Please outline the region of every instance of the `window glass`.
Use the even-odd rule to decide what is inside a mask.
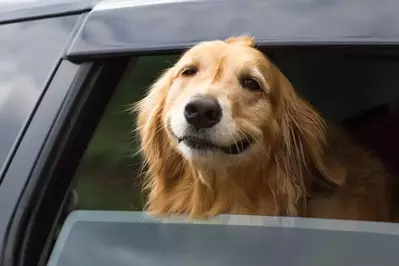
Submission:
[[[109,103],[101,120],[82,159],[76,174],[76,187],[79,197],[79,209],[106,210],[141,210],[143,203],[140,192],[141,188],[140,175],[141,167],[140,156],[134,156],[138,149],[134,133],[135,119],[128,111],[131,104],[141,99],[147,88],[161,72],[175,62],[177,56],[148,56],[139,58],[132,70],[127,74],[120,84]]]
[[[14,142],[24,123],[32,111],[50,76],[59,59],[77,20],[77,16],[64,17],[1,25],[0,28],[0,41],[1,45],[0,54],[0,170]]]

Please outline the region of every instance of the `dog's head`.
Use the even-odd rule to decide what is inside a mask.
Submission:
[[[138,113],[138,130],[145,159],[149,167],[150,173],[154,178],[164,179],[165,186],[172,184],[165,181],[184,175],[193,168],[219,169],[240,165],[250,169],[262,163],[279,168],[276,172],[285,174],[295,184],[303,184],[302,171],[311,163],[317,167],[321,165],[319,158],[324,149],[325,127],[322,119],[309,105],[297,96],[289,81],[285,77],[268,59],[265,55],[254,47],[254,39],[245,35],[225,40],[203,42],[188,50],[173,67],[169,69],[153,84],[145,98],[136,105]],[[185,169],[184,164],[189,165],[190,170]]]
[[[263,143],[264,132],[272,112],[272,108],[270,100],[271,85],[268,76],[271,66],[260,52],[252,48],[253,40],[249,38],[241,38],[224,41],[203,42],[187,52],[175,66],[172,71],[172,83],[166,98],[163,121],[166,131],[175,144],[177,148],[186,159],[210,164],[233,163],[237,157],[249,158],[246,154]]]

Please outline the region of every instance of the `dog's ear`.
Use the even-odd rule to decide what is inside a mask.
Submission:
[[[240,36],[227,38],[225,41],[226,43],[231,44],[237,44],[247,46],[254,47],[255,43],[255,38],[251,36],[247,35],[242,35]]]
[[[173,82],[173,68],[165,71],[150,88],[146,96],[140,101],[136,103],[133,109],[137,116],[137,131],[140,143],[140,150],[144,160],[147,169],[147,173],[145,183],[145,188],[148,189],[150,194],[148,203],[151,204],[151,194],[157,195],[159,190],[167,189],[171,184],[171,180],[178,176],[181,170],[179,167],[182,161],[178,153],[173,150],[170,141],[167,140],[167,132],[162,120],[163,116],[165,102],[168,92]]]
[[[285,168],[286,174],[291,177],[296,184],[302,184],[303,188],[309,190],[312,181],[310,175],[315,174],[323,178],[320,185],[331,187],[341,186],[345,180],[341,175],[332,175],[328,169],[325,153],[327,148],[327,126],[325,121],[313,107],[306,101],[297,95],[292,85],[284,75],[274,66],[276,81],[275,79],[274,85],[279,94],[278,115],[279,119],[278,123],[280,129],[278,150],[276,150],[278,163]]]

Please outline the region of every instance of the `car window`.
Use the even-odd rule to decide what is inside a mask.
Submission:
[[[10,24],[0,25],[0,41],[1,45],[0,54],[0,159],[0,170],[25,122],[33,110],[35,105],[41,94],[66,45],[70,34],[74,27],[77,20],[77,16],[62,17]]]
[[[39,7],[44,8],[49,6],[49,1],[47,0],[20,0],[16,1],[12,0],[0,0],[0,7],[1,9],[0,14],[0,18],[2,13],[29,9],[30,8],[37,8]],[[51,5],[69,4],[71,5],[75,3],[76,2],[84,2],[87,0],[51,0]]]
[[[74,177],[74,188],[77,193],[78,199],[76,208],[80,210],[71,214],[64,225],[56,246],[54,256],[61,256],[63,263],[51,265],[87,265],[89,259],[92,264],[99,264],[100,256],[95,257],[96,252],[113,249],[114,254],[124,254],[128,258],[117,265],[126,265],[135,259],[146,261],[140,265],[155,265],[160,263],[157,256],[175,254],[174,245],[170,245],[172,238],[180,243],[179,264],[175,257],[170,257],[169,265],[184,265],[185,260],[193,256],[197,259],[205,257],[209,250],[218,250],[207,245],[215,235],[226,240],[220,243],[233,242],[244,246],[255,239],[259,240],[258,246],[272,246],[276,248],[272,255],[287,249],[292,253],[298,246],[302,247],[295,256],[306,264],[317,261],[313,254],[326,251],[326,255],[316,258],[322,260],[335,257],[334,252],[327,253],[329,248],[340,252],[337,261],[349,259],[356,265],[373,265],[373,260],[346,252],[349,247],[358,246],[358,240],[367,237],[371,244],[364,249],[358,249],[356,254],[361,254],[365,250],[373,250],[384,245],[391,246],[398,241],[398,224],[376,223],[376,229],[369,230],[368,224],[353,222],[278,218],[279,223],[275,227],[289,227],[283,230],[274,227],[270,232],[264,233],[270,229],[248,228],[238,218],[237,227],[220,231],[214,227],[205,227],[197,224],[180,226],[175,225],[161,226],[140,224],[147,222],[141,216],[146,214],[131,211],[142,211],[146,196],[141,193],[143,166],[138,151],[138,143],[135,137],[135,116],[129,113],[131,104],[141,99],[146,90],[164,69],[172,65],[177,60],[178,55],[139,56],[132,69],[123,78],[113,94],[81,160]],[[356,136],[357,140],[381,158],[393,172],[399,173],[396,153],[398,128],[397,122],[392,127],[392,121],[398,117],[397,105],[399,98],[396,88],[399,80],[392,70],[399,62],[394,55],[389,56],[390,50],[380,57],[376,57],[377,52],[360,50],[352,51],[332,49],[308,50],[286,50],[266,51],[293,84],[296,90],[316,106],[324,115],[341,124]],[[276,256],[276,260],[269,259],[277,265],[294,265],[295,260],[282,256]],[[397,256],[391,249],[378,249],[378,256]],[[223,261],[222,265],[236,265],[218,252],[212,254]],[[92,253],[81,254],[82,247],[90,245]],[[322,229],[321,235],[312,233],[306,229]],[[300,245],[312,237],[310,247]],[[241,237],[234,239],[233,235],[243,229]],[[268,217],[255,217],[261,224]],[[261,231],[265,234],[263,239],[255,238]],[[290,230],[303,222],[307,226]],[[359,224],[363,235],[355,233]],[[233,254],[237,254],[233,246],[227,250]],[[345,249],[339,239],[343,239],[348,245]],[[147,243],[141,240],[146,237],[153,237]],[[298,236],[295,246],[289,242]],[[263,257],[263,249],[259,253],[251,255]],[[196,240],[202,237],[201,248]],[[115,255],[115,261],[124,257]],[[326,61],[331,62],[328,67],[324,67]],[[266,239],[272,239],[267,243],[262,243]],[[375,73],[366,76],[362,73]],[[330,265],[337,265],[343,263],[337,262]],[[327,241],[334,238],[334,243]],[[306,259],[303,254],[309,255]]]

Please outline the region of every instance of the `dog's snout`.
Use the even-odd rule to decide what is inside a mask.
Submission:
[[[198,129],[209,128],[213,126],[219,122],[221,118],[222,114],[222,110],[216,98],[211,97],[201,96],[195,96],[186,104],[184,112],[185,117],[188,123]]]

